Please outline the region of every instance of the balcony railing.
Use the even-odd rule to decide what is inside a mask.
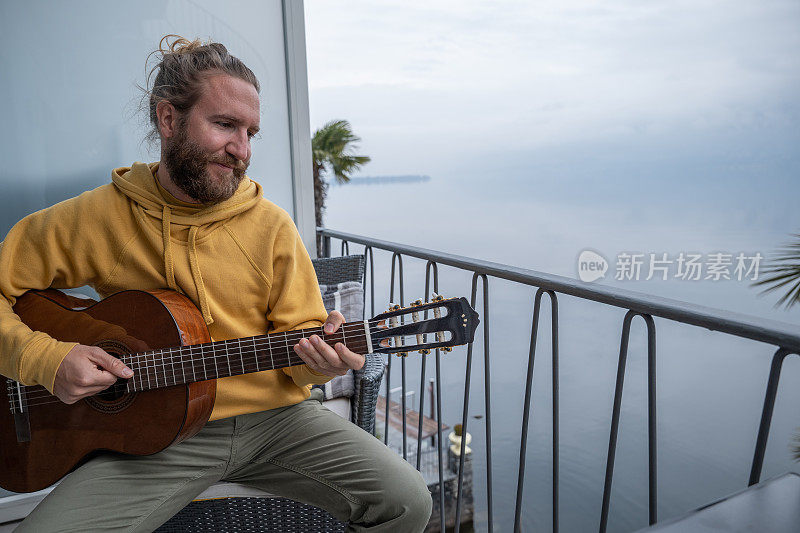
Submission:
[[[425,261],[425,295],[438,291],[438,266],[445,265],[472,274],[470,302],[475,307],[479,286],[483,296],[481,316],[483,330],[484,384],[484,399],[486,422],[486,516],[489,531],[493,531],[492,472],[492,423],[490,365],[489,278],[496,278],[535,288],[520,439],[514,526],[516,532],[521,530],[522,497],[526,467],[525,463],[531,406],[532,382],[542,296],[548,294],[551,309],[552,367],[552,531],[559,529],[559,448],[558,293],[627,310],[623,320],[607,454],[599,531],[604,532],[607,528],[628,345],[632,320],[637,316],[643,319],[647,332],[648,520],[651,525],[657,522],[658,495],[657,478],[656,331],[654,317],[765,343],[776,348],[772,360],[749,478],[749,485],[759,483],[783,361],[788,355],[800,353],[800,335],[796,326],[615,288],[585,283],[555,275],[322,228],[318,228],[318,236],[323,240],[323,255],[331,256],[332,238],[341,241],[341,254],[350,253],[350,243],[362,245],[368,263],[371,310],[375,313],[375,292],[374,249],[391,253],[391,279],[389,300],[404,305],[403,257],[411,257]],[[441,531],[445,530],[443,457],[441,427],[442,416],[440,352],[436,349],[436,419],[439,423],[439,436],[436,440],[438,454],[440,522]],[[471,373],[474,348],[471,343],[467,349],[464,399],[461,422],[463,433],[467,433]],[[466,441],[462,440],[460,457],[455,526],[458,532],[462,509],[462,492]],[[401,360],[402,411],[406,412],[406,360]],[[422,427],[418,431],[416,466],[420,470],[422,447]],[[419,396],[425,394],[425,365],[423,361],[420,372]],[[387,366],[386,395],[388,399],[392,372],[392,357]],[[406,422],[404,416],[402,453],[407,459]],[[388,438],[388,415],[383,438]],[[420,416],[426,402],[420,397]]]

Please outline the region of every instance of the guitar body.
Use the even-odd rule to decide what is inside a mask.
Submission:
[[[152,454],[196,434],[208,420],[214,405],[216,382],[211,380],[124,394],[103,393],[68,405],[59,401],[42,387],[26,387],[28,402],[26,408],[30,439],[21,442],[18,433],[19,424],[12,413],[10,392],[0,396],[0,487],[16,492],[29,492],[46,488],[100,450],[139,455]],[[13,310],[30,329],[45,332],[58,340],[98,346],[115,356],[143,351],[209,342],[210,337],[200,312],[189,299],[173,291],[122,291],[99,302],[71,297],[49,289],[44,291],[30,291],[18,299]]]

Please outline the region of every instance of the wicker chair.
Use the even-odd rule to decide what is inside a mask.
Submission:
[[[219,492],[226,485],[234,488],[226,492],[234,496],[211,499],[199,499],[192,502],[156,531],[161,533],[176,532],[343,532],[347,525],[337,520],[324,510],[288,499],[280,498],[233,484],[218,484],[214,487]],[[382,357],[376,354],[368,354],[363,369],[354,373],[354,395],[351,399],[351,421],[366,431],[375,434],[375,412],[379,387],[384,371]],[[359,281],[363,284],[365,271],[364,256],[346,256],[331,258],[321,258],[313,261],[320,285],[333,285],[347,281]]]

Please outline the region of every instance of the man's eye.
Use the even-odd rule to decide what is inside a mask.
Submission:
[[[232,126],[232,125],[230,122],[218,121],[215,123],[225,128],[228,128]]]

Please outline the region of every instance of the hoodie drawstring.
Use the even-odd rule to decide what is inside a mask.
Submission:
[[[168,205],[164,205],[162,212],[162,228],[163,246],[165,273],[168,286],[170,289],[177,290],[177,286],[175,282],[174,268],[170,235],[170,222],[171,210]]]
[[[189,261],[192,275],[198,295],[201,313],[206,324],[209,325],[214,322],[208,304],[205,288],[197,258],[196,239],[198,228],[197,226],[191,226],[189,230],[189,238],[188,242],[189,254]],[[174,274],[174,265],[172,253],[172,247],[170,235],[171,213],[170,206],[164,205],[162,211],[162,227],[163,247],[165,275],[169,289],[178,290]]]
[[[207,300],[204,284],[197,260],[196,239],[198,228],[197,226],[191,226],[189,232],[189,256],[190,266],[198,295],[200,304],[201,313],[207,325],[213,324],[213,319],[211,315]]]

